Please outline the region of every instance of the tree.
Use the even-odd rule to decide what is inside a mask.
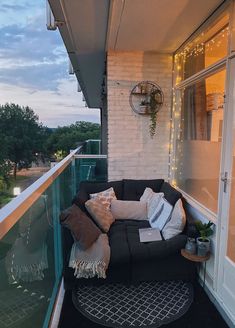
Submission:
[[[56,129],[54,131],[49,137],[47,141],[47,148],[49,152],[54,154],[58,152],[64,156],[69,153],[70,149],[75,149],[81,141],[83,142],[89,139],[100,139],[100,125],[96,123],[87,122],[79,121],[74,124],[68,125],[70,126],[59,127]]]
[[[7,158],[7,145],[8,145],[6,137],[1,133],[0,134],[1,145],[0,150],[0,193],[5,191],[9,186],[9,178],[12,167],[11,163]]]
[[[42,147],[42,142],[43,130],[42,126],[38,121],[38,117],[31,108],[27,107],[22,107],[16,104],[10,103],[12,104],[7,103],[4,105],[0,106],[0,122],[1,140],[4,140],[5,147],[4,148],[4,152],[0,147],[0,158],[4,157],[5,162],[10,160],[13,164],[14,172],[14,177],[16,178],[17,167],[20,163],[24,163],[25,165],[29,165],[34,158],[36,152],[40,151]]]

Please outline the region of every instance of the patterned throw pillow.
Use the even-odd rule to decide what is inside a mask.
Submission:
[[[164,239],[169,239],[181,233],[183,230],[186,223],[186,216],[181,199],[179,199],[176,203],[173,209],[170,220],[167,223],[163,229],[162,232]]]
[[[115,220],[109,208],[108,210],[106,205],[100,201],[99,197],[97,197],[87,201],[85,204],[87,210],[97,224],[103,232],[108,232],[111,225]]]
[[[115,199],[117,199],[114,191],[113,187],[110,188],[101,192],[97,193],[90,194],[90,198],[93,199],[94,199],[98,198],[101,203],[109,210],[110,209],[111,201]]]
[[[140,199],[141,202],[147,202],[147,215],[149,220],[151,220],[152,219],[156,208],[161,199],[164,197],[164,193],[156,193],[150,188],[146,188],[143,194]]]
[[[156,228],[160,230],[161,231],[164,227],[168,221],[170,217],[172,210],[173,207],[172,206],[165,198],[161,198],[156,208],[154,213],[149,221],[152,228]]]

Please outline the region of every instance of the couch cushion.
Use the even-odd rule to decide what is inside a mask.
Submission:
[[[166,224],[170,217],[172,210],[173,206],[164,198],[162,197],[157,205],[153,214],[149,220],[150,224],[152,228],[156,228],[160,230],[161,231]]]
[[[83,210],[85,210],[85,203],[90,197],[89,195],[93,193],[97,193],[105,190],[111,187],[113,187],[117,199],[122,199],[123,195],[123,183],[122,181],[102,182],[98,182],[82,181],[79,186],[79,190],[77,194],[74,198],[72,202],[76,204],[78,206]]]
[[[143,220],[147,220],[147,204],[146,202],[134,201],[114,200],[111,203],[111,211],[115,219],[120,219]]]
[[[101,233],[101,232],[87,215],[78,207],[74,204],[73,205],[62,212],[60,216],[60,223],[64,226],[68,228],[71,232],[74,238],[79,244],[82,250],[85,250],[91,246],[97,239]]]
[[[132,180],[127,179],[123,180],[123,200],[132,200],[139,201],[141,196],[142,196],[146,187],[152,188],[151,189],[155,192],[159,192],[162,184],[163,184],[164,180],[163,179],[145,180]]]
[[[173,209],[170,220],[169,220],[165,226],[162,231],[162,236],[163,234],[164,239],[169,239],[179,234],[183,231],[186,221],[186,216],[181,199],[179,199],[176,203]]]
[[[131,276],[131,255],[129,250],[129,246],[127,238],[127,232],[126,234],[127,226],[125,220],[116,220],[112,225],[108,233],[109,240],[109,244],[111,249],[111,255],[110,262],[108,270],[108,274],[112,276],[112,281],[117,281],[130,282]]]
[[[109,210],[111,205],[112,200],[116,200],[117,199],[114,191],[113,187],[111,187],[103,191],[97,193],[93,193],[89,195],[91,199],[99,199],[100,202],[105,206],[107,210]]]
[[[150,188],[146,188],[143,195],[142,196],[141,195],[140,202],[145,201],[147,202],[147,210],[148,218],[150,221],[150,219],[153,215],[156,209],[156,208],[162,197],[164,197],[164,193],[156,193]]]
[[[179,235],[174,237],[169,240],[165,241],[157,241],[146,243],[141,243],[139,240],[139,228],[147,227],[147,221],[141,221],[145,223],[129,225],[127,228],[127,237],[131,256],[132,264],[132,282],[139,281],[176,279],[180,278],[174,272],[178,270],[181,274],[182,278],[182,270],[180,262],[181,258],[180,251],[185,245],[187,237],[184,235]],[[171,258],[174,258],[176,255],[178,259],[178,263],[175,268],[175,263],[171,264]],[[166,267],[164,264],[162,275],[157,273],[162,270],[162,261],[166,261]],[[187,275],[189,271],[185,270],[185,274]]]
[[[167,201],[168,201],[173,207],[178,200],[178,199],[182,198],[182,194],[169,184],[170,183],[164,182],[161,187],[160,190],[160,191],[164,193],[164,196]]]
[[[87,210],[93,219],[99,227],[103,232],[108,232],[109,229],[111,225],[115,220],[110,210],[101,202],[99,198],[91,198],[93,199],[89,199],[85,204]]]

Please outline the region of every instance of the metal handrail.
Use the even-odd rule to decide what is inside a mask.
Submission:
[[[100,155],[96,154],[98,155],[94,154],[96,155],[88,154],[78,154],[73,156],[75,157],[73,158],[78,159],[107,159],[107,155]]]
[[[76,149],[70,152],[70,154],[61,161],[47,172],[41,177],[26,189],[18,196],[3,207],[0,211],[0,239],[4,237],[6,234],[24,214],[32,205],[53,182],[65,169],[75,157],[75,155],[82,150],[83,146],[81,146]]]

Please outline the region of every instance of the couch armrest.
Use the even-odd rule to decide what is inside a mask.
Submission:
[[[187,223],[183,232],[183,233],[188,236],[186,237],[197,238],[199,235],[199,233],[195,225],[195,224],[194,220],[190,214],[188,214],[187,217]]]
[[[62,225],[61,230],[62,244],[63,262],[63,266],[64,268],[68,267],[69,260],[70,256],[71,249],[74,242],[72,235],[69,229],[63,226]]]
[[[159,255],[159,257],[166,257],[176,253],[180,252],[181,249],[184,248],[187,241],[187,236],[184,234],[179,234],[174,237],[167,240],[162,241],[159,243],[157,251]]]
[[[139,237],[136,233],[135,236],[129,244],[132,260],[132,261],[137,263],[142,262],[146,262],[151,261],[155,262],[158,259],[164,259],[175,254],[179,254],[181,249],[184,248],[187,240],[187,236],[182,234],[176,236],[170,239],[166,240],[156,241],[145,243],[139,243]]]

